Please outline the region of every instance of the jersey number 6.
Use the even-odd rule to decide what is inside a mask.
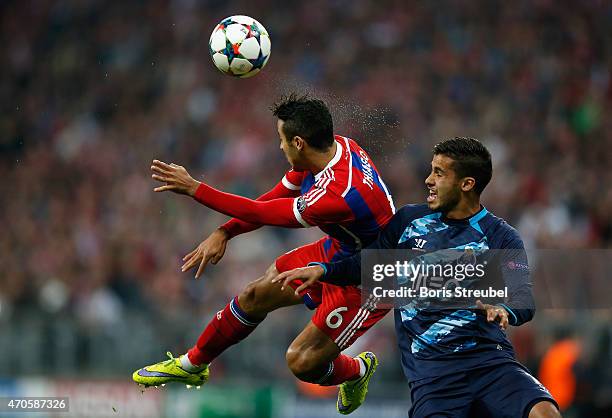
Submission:
[[[346,307],[339,307],[329,313],[326,319],[326,323],[329,328],[334,329],[338,328],[342,323],[343,319],[340,313],[341,312],[346,311],[349,309]]]

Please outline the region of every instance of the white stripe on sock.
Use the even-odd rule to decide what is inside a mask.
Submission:
[[[361,377],[365,376],[365,375],[367,368],[364,360],[358,357],[357,359],[359,360],[360,366],[359,376]]]
[[[193,365],[189,359],[187,354],[185,354],[180,356],[179,360],[181,364],[181,368],[186,371],[189,372],[193,373],[194,372],[198,372],[204,369],[208,364],[204,363],[200,365]]]

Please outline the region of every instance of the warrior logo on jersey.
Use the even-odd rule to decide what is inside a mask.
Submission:
[[[297,202],[296,206],[299,213],[303,213],[306,209],[308,206],[308,205],[304,197],[305,196],[300,196],[297,200]]]

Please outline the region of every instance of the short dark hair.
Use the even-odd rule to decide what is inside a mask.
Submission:
[[[487,148],[478,140],[470,137],[455,137],[455,138],[444,140],[433,147],[433,155],[444,155],[454,160],[453,167],[454,170],[460,178],[469,177],[473,177],[475,181],[474,189],[479,196],[490,181],[492,176],[492,166],[491,155]]]
[[[287,96],[283,96],[280,101],[274,104],[271,108],[273,115],[284,122],[283,129],[284,133],[288,139],[298,136],[304,138],[309,145],[314,148],[320,150],[325,150],[333,144],[334,139],[332,118],[328,108],[324,102],[318,99],[309,98],[308,95],[299,96],[294,93]]]

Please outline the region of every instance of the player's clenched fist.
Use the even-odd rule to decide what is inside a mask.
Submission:
[[[313,266],[298,268],[280,273],[278,276],[272,279],[272,283],[277,283],[282,281],[281,290],[283,290],[292,282],[296,280],[301,280],[302,284],[294,290],[296,295],[313,285],[321,279],[325,272],[321,265],[313,265]]]
[[[484,311],[487,317],[487,322],[499,322],[501,329],[506,329],[509,323],[508,316],[508,312],[502,306],[496,305],[484,304],[479,300],[476,301],[477,308]]]
[[[184,167],[174,164],[168,164],[158,160],[153,160],[151,168],[152,172],[152,178],[162,183],[167,183],[163,186],[161,186],[154,189],[155,192],[161,192],[169,190],[176,193],[185,194],[190,196],[194,196],[200,183],[191,177],[191,176]]]

